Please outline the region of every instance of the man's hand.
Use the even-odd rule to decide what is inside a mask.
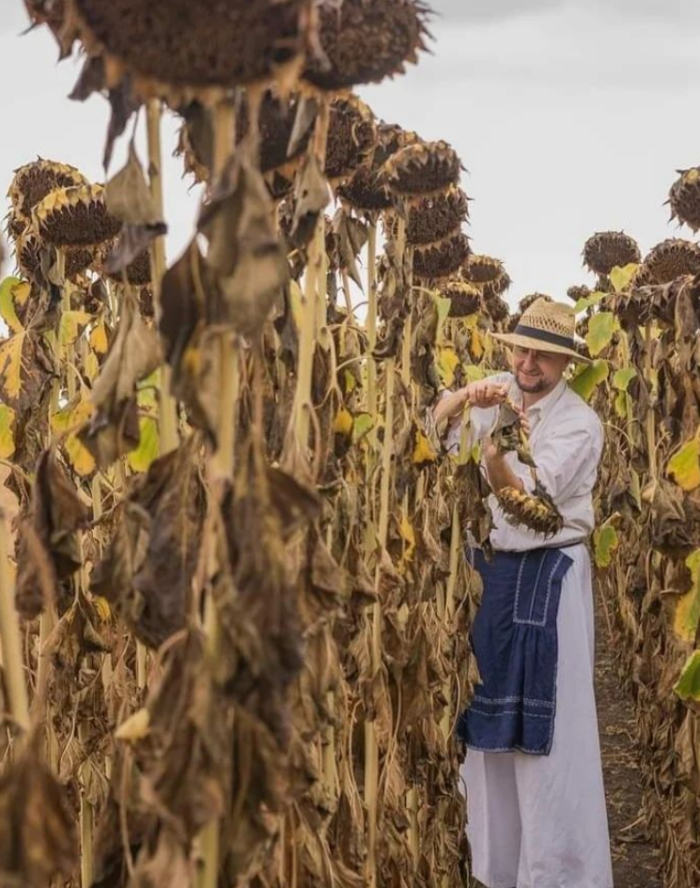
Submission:
[[[464,409],[467,404],[481,408],[488,408],[499,405],[506,399],[509,387],[508,383],[497,384],[486,380],[481,380],[470,384],[442,398],[433,409],[433,415],[438,428],[442,422],[453,417]]]

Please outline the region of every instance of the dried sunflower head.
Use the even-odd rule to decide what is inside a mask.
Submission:
[[[526,311],[533,303],[539,299],[542,299],[547,302],[551,302],[554,300],[549,295],[536,292],[527,295],[522,298],[519,303],[519,308],[520,312]]]
[[[563,527],[563,519],[555,505],[544,489],[539,484],[535,490],[534,496],[510,487],[504,487],[496,493],[496,497],[509,523],[515,526],[522,525],[537,533],[548,537],[553,536],[560,532]]]
[[[218,0],[171,0],[155,3],[149,0],[68,0],[71,18],[76,23],[80,38],[90,54],[102,53],[106,56],[110,82],[115,83],[128,71],[137,90],[143,94],[174,91],[191,95],[215,88],[229,88],[271,79],[282,69],[297,65],[303,51],[310,0],[233,0],[223,3]]]
[[[137,287],[142,287],[150,285],[152,279],[151,268],[150,254],[148,250],[144,250],[125,268],[127,282],[131,285]],[[107,273],[107,277],[118,283],[122,283],[124,279],[123,272]]]
[[[11,204],[9,224],[10,231],[16,237],[31,223],[32,210],[47,194],[58,188],[89,184],[87,180],[75,167],[52,161],[39,159],[16,169],[7,195]]]
[[[635,240],[623,232],[610,231],[597,233],[587,240],[583,250],[584,264],[594,273],[605,276],[609,275],[612,269],[617,266],[623,267],[631,263],[638,263],[641,257],[639,246]]]
[[[679,170],[680,177],[673,185],[670,190],[668,202],[671,208],[671,218],[676,219],[685,224],[694,232],[700,230],[700,166],[686,170]]]
[[[686,240],[673,238],[665,240],[654,247],[644,260],[643,267],[649,275],[652,283],[665,284],[683,275],[695,275],[700,274],[700,245]],[[640,285],[635,279],[635,286]]]
[[[115,237],[118,233],[122,223],[108,213],[105,202],[103,185],[84,185],[57,189],[49,193],[35,208],[33,214],[35,226],[41,238],[57,247],[96,247]]]
[[[480,289],[458,277],[451,277],[440,288],[441,296],[450,300],[449,317],[465,317],[480,311],[482,299]]]
[[[55,251],[40,239],[32,229],[28,227],[16,240],[15,249],[18,268],[32,281],[43,281],[50,267],[55,261]],[[64,250],[64,273],[67,280],[73,280],[92,265],[95,257],[91,250],[82,248]]]
[[[567,289],[567,296],[575,303],[582,299],[586,298],[591,295],[591,291],[589,287],[585,285],[573,285]]]
[[[383,167],[387,160],[404,146],[418,140],[416,133],[403,130],[398,126],[380,122],[376,128],[376,144],[370,165],[360,167],[350,179],[339,186],[337,195],[356,209],[365,212],[376,212],[390,208],[393,204],[393,197],[386,184]]]
[[[312,131],[311,127],[294,147],[294,154],[289,153],[290,143],[299,106],[299,99],[295,95],[286,100],[282,99],[272,90],[267,90],[260,105],[258,123],[260,138],[260,172],[267,173],[276,170],[282,170],[292,161],[300,157],[307,148]],[[249,104],[246,100],[242,105],[236,124],[236,136],[239,143],[247,135],[250,124]]]
[[[461,232],[431,244],[414,248],[413,270],[416,277],[422,280],[437,280],[454,274],[463,264],[469,253],[469,241],[466,235]]]
[[[409,205],[407,213],[406,236],[408,243],[416,245],[434,242],[457,232],[468,217],[468,197],[458,186],[450,186],[445,192],[413,201]]]
[[[492,321],[499,324],[505,322],[510,316],[510,309],[508,303],[501,297],[495,294],[484,297],[484,313],[488,315]]]
[[[376,143],[376,131],[372,112],[367,105],[355,96],[351,96],[344,98],[339,98],[334,101],[331,108],[325,164],[325,172],[328,179],[334,182],[350,178],[355,171],[368,162]]]
[[[467,259],[462,268],[462,273],[466,280],[470,281],[480,288],[485,299],[490,300],[502,295],[511,286],[511,280],[501,261],[493,257],[482,254],[471,254]]]
[[[459,182],[462,167],[460,159],[452,147],[443,141],[428,143],[420,140],[399,150],[389,158],[384,167],[387,184],[394,193],[401,195],[425,195],[444,190]]]
[[[390,76],[403,72],[405,63],[416,63],[419,51],[425,49],[427,7],[417,0],[343,0],[342,4],[334,0],[315,0],[319,18],[319,42],[325,58],[309,58],[303,76],[308,82],[324,91],[337,91],[368,83],[377,83]]]

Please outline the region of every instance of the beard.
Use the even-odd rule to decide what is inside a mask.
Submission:
[[[542,377],[529,381],[524,381],[520,373],[515,373],[515,379],[516,383],[521,391],[533,394],[542,392],[547,390],[548,386],[547,381]]]

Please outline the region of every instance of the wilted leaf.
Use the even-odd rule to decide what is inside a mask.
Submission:
[[[301,172],[297,177],[295,191],[295,208],[291,234],[292,243],[298,248],[305,247],[311,239],[319,216],[331,200],[329,184],[320,167],[315,153],[311,152],[307,157]]]
[[[638,264],[630,263],[623,267],[615,266],[611,271],[609,277],[616,294],[626,290],[637,272],[639,267]]]
[[[352,414],[345,407],[341,407],[335,417],[333,427],[334,432],[345,436],[349,436],[352,434],[354,422]]]
[[[676,603],[674,618],[674,630],[676,635],[684,641],[694,643],[700,618],[700,550],[695,550],[685,559],[685,564],[690,572],[692,585],[690,590],[680,597]]]
[[[589,323],[589,329],[585,338],[591,356],[595,357],[610,344],[613,334],[618,327],[618,323],[615,316],[612,312],[598,312],[591,317]]]
[[[96,465],[94,457],[88,449],[82,444],[77,435],[78,430],[90,419],[94,412],[93,404],[79,396],[50,417],[50,425],[53,430],[61,435],[70,432],[63,442],[64,449],[76,473],[83,477],[89,476],[94,472]]]
[[[606,568],[610,566],[613,554],[620,544],[615,526],[607,524],[597,529],[594,533],[594,541],[595,561],[597,568]]]
[[[21,389],[22,369],[22,352],[27,333],[16,333],[0,345],[0,379],[7,396],[11,399],[15,399],[19,397]]]
[[[363,439],[371,430],[375,424],[374,419],[369,413],[360,413],[355,417],[353,429],[353,439],[354,443],[357,443]]]
[[[576,374],[570,383],[570,387],[585,400],[589,401],[600,384],[608,378],[609,370],[609,363],[603,360],[596,360],[590,365],[584,365]]]
[[[684,491],[691,491],[700,486],[700,439],[697,434],[694,438],[683,445],[668,462],[667,472]]]
[[[24,328],[16,315],[15,300],[16,292],[23,284],[18,277],[7,277],[0,284],[0,316],[5,322],[12,333],[20,333]]]
[[[618,370],[613,374],[612,383],[614,388],[622,392],[627,392],[630,382],[637,377],[637,372],[635,368],[631,367],[626,367]]]
[[[143,416],[139,418],[140,435],[138,447],[127,455],[128,462],[133,471],[140,472],[146,472],[151,464],[157,457],[159,453],[159,440],[158,421],[151,417]]]
[[[448,389],[455,383],[455,371],[460,364],[460,360],[453,348],[446,347],[439,349],[437,362],[438,370],[442,382]]]
[[[150,726],[150,714],[147,708],[141,708],[120,724],[116,730],[114,735],[116,740],[131,741],[137,741],[142,739],[148,734]]]
[[[8,459],[12,457],[15,451],[15,442],[14,438],[15,430],[16,416],[15,412],[10,406],[0,403],[0,458],[4,459]]]
[[[434,462],[437,458],[437,454],[427,437],[417,429],[415,439],[415,443],[412,455],[412,462],[420,468]]]
[[[103,317],[99,321],[92,329],[89,336],[90,345],[95,352],[100,355],[106,354],[108,350],[108,341],[106,325]]]
[[[106,183],[104,196],[107,208],[110,214],[126,223],[151,226],[162,222],[156,203],[152,195],[132,140],[129,148],[127,164]]]
[[[681,700],[691,700],[695,702],[700,702],[700,650],[696,650],[690,656],[685,663],[678,681],[673,690]]]
[[[65,355],[65,349],[69,346],[74,344],[82,331],[92,319],[91,315],[85,311],[75,310],[67,310],[62,312],[60,317],[58,339],[61,351],[61,355]]]

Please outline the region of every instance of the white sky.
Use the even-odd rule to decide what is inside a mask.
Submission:
[[[432,51],[407,76],[361,91],[378,116],[418,132],[426,139],[444,139],[456,146],[468,171],[462,185],[473,199],[470,233],[473,249],[502,257],[515,283],[509,294],[511,302],[536,289],[561,298],[567,286],[588,280],[579,259],[584,240],[596,230],[623,228],[639,240],[644,252],[663,238],[679,234],[662,205],[678,168],[700,164],[700,121],[696,112],[700,75],[700,3],[695,0],[434,0],[433,7],[441,14],[430,27],[436,39]],[[72,60],[56,65],[57,49],[45,29],[19,37],[26,22],[22,0],[0,0],[0,56],[3,60],[2,112],[3,134],[0,143],[0,188],[7,188],[14,168],[38,155],[74,164],[93,180],[102,180],[101,160],[108,105],[97,95],[83,104],[66,99],[79,70]],[[198,200],[181,178],[179,162],[168,157],[175,144],[173,121],[163,133],[166,158],[166,217],[170,226],[169,253],[173,257],[189,239]],[[121,143],[113,161],[113,172],[121,164],[125,146]]]

